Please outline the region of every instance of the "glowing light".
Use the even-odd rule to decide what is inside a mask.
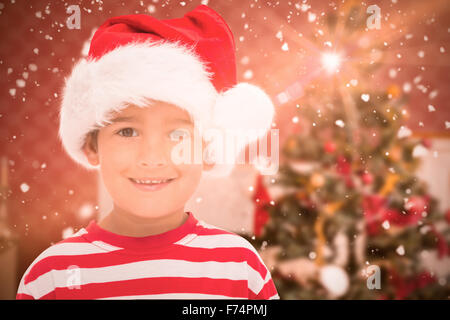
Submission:
[[[341,58],[338,54],[332,53],[324,53],[322,56],[322,64],[325,69],[330,73],[332,73],[337,72],[341,62]]]

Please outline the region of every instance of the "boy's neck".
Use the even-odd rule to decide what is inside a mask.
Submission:
[[[182,225],[188,219],[188,214],[182,209],[176,211],[165,216],[157,218],[144,218],[129,214],[115,207],[108,215],[99,221],[98,225],[103,229],[113,233],[125,236],[138,237],[142,237],[160,234],[174,229]]]

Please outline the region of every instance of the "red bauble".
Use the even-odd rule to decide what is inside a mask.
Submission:
[[[337,148],[336,143],[333,142],[333,141],[329,141],[324,144],[324,149],[326,153],[331,153],[335,152],[335,151]]]
[[[448,224],[450,224],[450,209],[448,209],[445,213],[445,217]]]
[[[362,176],[361,177],[362,180],[365,185],[369,185],[373,183],[374,178],[372,174],[368,172],[364,172]]]
[[[405,206],[405,208],[409,214],[420,215],[425,211],[425,213],[428,209],[428,206],[429,200],[427,196],[411,196]]]
[[[386,204],[386,200],[384,197],[377,194],[369,195],[364,196],[362,203],[363,211],[366,221],[366,225],[367,231],[370,236],[375,236],[379,234],[381,227],[380,212],[385,208]]]
[[[427,148],[428,149],[430,149],[432,145],[432,143],[430,139],[423,139],[421,142],[423,146]]]
[[[390,224],[400,226],[404,226],[416,224],[418,221],[422,219],[422,215],[420,214],[416,214],[406,213],[406,214],[396,209],[392,208],[385,208],[385,209],[381,211],[381,220],[383,221],[387,220]]]
[[[337,172],[342,175],[346,175],[350,174],[351,170],[351,165],[348,159],[341,155],[340,155],[337,160]]]

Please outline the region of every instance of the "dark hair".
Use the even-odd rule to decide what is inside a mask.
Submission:
[[[98,135],[99,129],[95,129],[97,130],[90,131],[88,134],[91,138],[89,147],[96,152],[97,152],[98,144]]]

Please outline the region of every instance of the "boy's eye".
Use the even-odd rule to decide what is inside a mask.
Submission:
[[[185,129],[177,129],[172,131],[171,131],[169,135],[171,140],[174,141],[179,141],[181,136],[182,139],[187,138],[191,135],[190,134],[189,130]]]
[[[129,137],[128,133],[129,134],[132,134],[133,131],[136,132],[133,128],[124,128],[122,129],[118,131],[117,130],[117,134],[119,134],[121,136]],[[120,134],[121,132],[125,134],[125,135]]]

